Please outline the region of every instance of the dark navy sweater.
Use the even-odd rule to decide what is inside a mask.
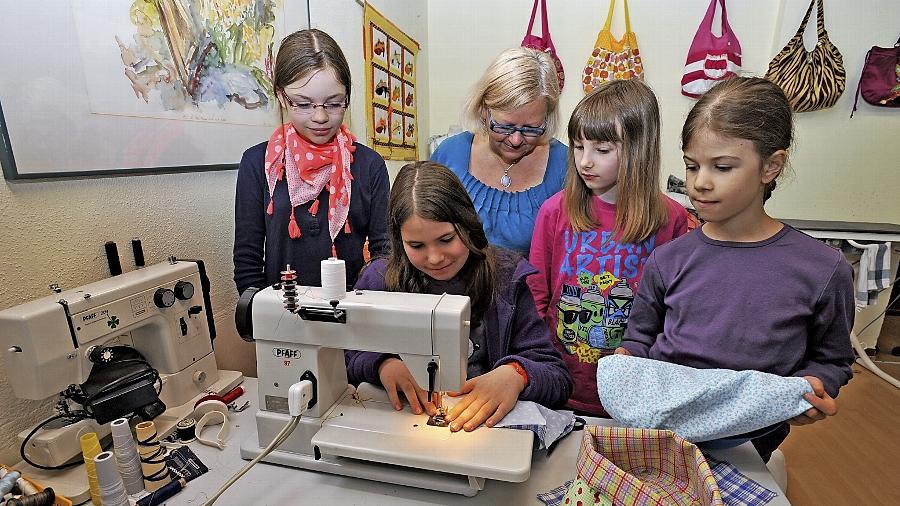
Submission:
[[[276,183],[274,213],[270,216],[265,212],[270,200],[264,168],[264,158],[267,141],[246,150],[242,156],[237,177],[235,202],[234,279],[239,294],[249,287],[266,287],[276,282],[288,263],[297,272],[299,285],[321,286],[320,261],[332,256],[332,244],[328,227],[328,192],[324,189],[319,196],[319,211],[315,217],[308,212],[312,201],[296,207],[295,216],[302,235],[297,239],[291,239],[288,233],[291,207],[286,180]],[[350,168],[353,179],[348,219],[351,230],[350,234],[340,231],[334,241],[338,258],[345,260],[348,287],[353,286],[364,263],[363,248],[365,241],[369,239],[369,251],[373,257],[385,254],[389,248],[387,229],[387,209],[390,183],[385,163],[382,157],[366,146],[355,143],[356,148]]]

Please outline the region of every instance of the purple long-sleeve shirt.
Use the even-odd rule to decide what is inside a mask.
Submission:
[[[497,250],[496,296],[483,316],[485,344],[491,370],[506,363],[514,361],[519,362],[528,374],[528,385],[520,394],[519,399],[533,401],[552,408],[561,407],[569,397],[572,387],[570,375],[550,339],[550,330],[538,316],[531,292],[526,283],[526,277],[537,272],[527,261],[509,251]],[[378,364],[390,355],[372,352],[345,351],[349,383],[357,384],[363,381],[379,385]],[[372,262],[361,274],[354,288],[370,290],[385,290],[384,272],[388,263],[384,258]]]
[[[849,337],[854,319],[852,269],[840,252],[805,234],[785,225],[781,231],[765,241],[746,243],[726,242],[710,239],[698,229],[654,251],[646,264],[622,345],[634,355],[700,368],[722,368],[736,370],[757,370],[784,376],[814,376],[822,381],[827,392],[834,397],[852,376],[851,365],[854,359]]]

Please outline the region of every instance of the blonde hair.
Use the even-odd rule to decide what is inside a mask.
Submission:
[[[660,159],[660,122],[658,102],[652,90],[639,79],[613,81],[605,84],[583,98],[575,108],[568,124],[569,158],[565,187],[565,206],[572,229],[579,232],[598,228],[600,225],[594,215],[592,193],[578,173],[574,161],[574,144],[583,140],[620,143],[617,183],[618,192],[614,230],[621,243],[635,243],[645,240],[668,222],[668,212],[664,197],[659,187]]]
[[[487,68],[468,96],[464,109],[465,119],[471,131],[487,135],[488,131],[484,118],[487,109],[506,111],[517,109],[543,97],[546,104],[545,133],[540,140],[544,143],[556,133],[559,123],[558,103],[560,93],[557,80],[555,65],[551,57],[546,53],[528,48],[518,47],[504,50]]]

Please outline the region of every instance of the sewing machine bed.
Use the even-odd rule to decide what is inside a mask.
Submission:
[[[427,426],[428,415],[415,415],[406,408],[401,412],[395,411],[383,389],[364,383],[358,388],[356,396],[346,395],[328,416],[322,427],[312,439],[312,444],[325,454],[431,470],[441,472],[513,482],[521,482],[529,479],[533,442],[532,431],[497,428],[483,428],[470,432],[451,432],[448,427]]]

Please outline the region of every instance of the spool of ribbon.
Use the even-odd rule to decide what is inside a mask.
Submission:
[[[91,501],[97,506],[101,506],[101,502],[94,458],[102,452],[96,432],[84,433],[80,438],[80,442],[84,461],[88,478],[91,498]]]
[[[124,418],[119,418],[110,423],[111,432],[113,437],[114,451],[119,470],[122,476],[125,489],[128,494],[136,494],[144,489],[144,484],[140,459],[137,448],[128,420]]]
[[[155,425],[152,421],[144,421],[136,425],[136,431],[142,471],[144,479],[145,488],[150,492],[155,491],[164,486],[168,478],[168,471],[165,462],[165,451],[159,441]]]
[[[97,455],[94,459],[101,502],[103,506],[129,506],[128,499],[122,479],[118,471],[117,463],[113,452],[105,451]]]

